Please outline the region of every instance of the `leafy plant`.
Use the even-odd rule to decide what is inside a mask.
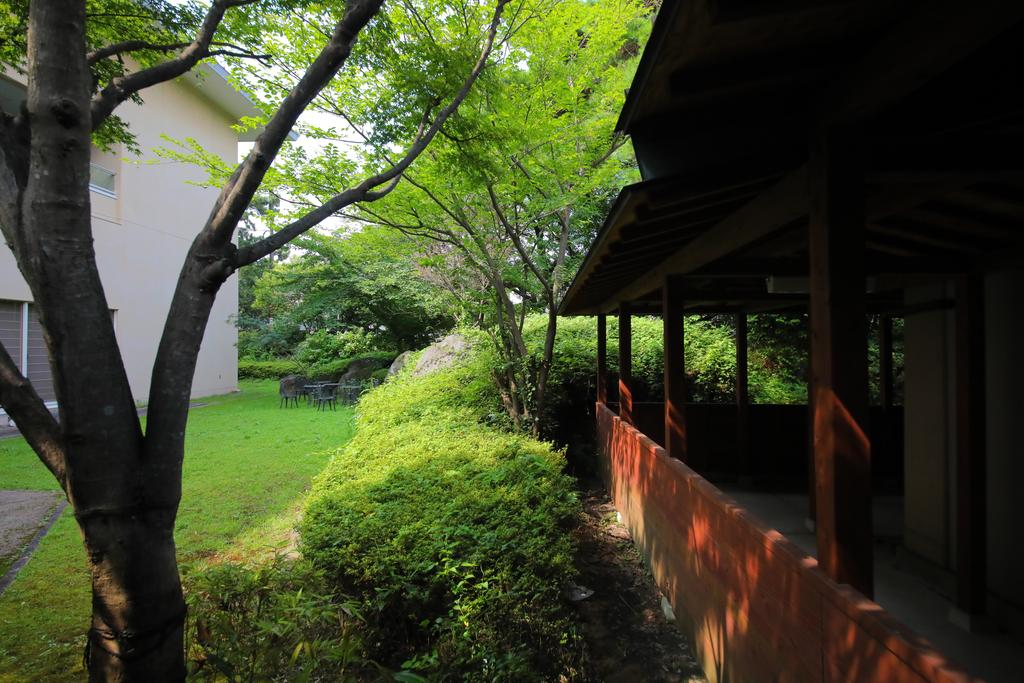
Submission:
[[[292,560],[279,555],[268,563],[252,566],[228,563],[216,565],[187,575],[186,594],[189,611],[187,648],[190,673],[194,679],[237,682],[266,681],[358,681],[357,673],[367,668],[359,635],[360,613],[356,603],[334,593],[319,573],[308,562]]]
[[[571,679],[578,675],[582,646],[560,592],[573,573],[573,545],[568,532],[579,508],[571,482],[563,473],[564,457],[547,444],[502,429],[504,414],[489,374],[494,352],[476,336],[476,345],[461,364],[417,378],[407,371],[362,397],[355,438],[338,452],[316,483],[307,504],[301,530],[302,551],[341,590],[358,598],[365,604],[368,654],[392,668],[407,668],[430,678],[474,681],[517,681]]]

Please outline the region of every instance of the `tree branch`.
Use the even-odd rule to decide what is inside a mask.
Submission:
[[[475,65],[460,89],[446,107],[442,109],[427,131],[416,139],[399,161],[386,170],[366,179],[358,185],[334,196],[320,207],[312,211],[263,240],[238,251],[235,258],[235,268],[254,262],[279,248],[347,206],[357,202],[373,201],[383,196],[393,188],[395,183],[385,190],[372,192],[377,187],[397,180],[429,144],[446,121],[458,108],[485,67],[493,46],[503,10],[509,0],[499,0],[491,21],[483,49]]]
[[[48,468],[64,490],[67,491],[65,450],[61,430],[59,425],[29,381],[23,376],[4,347],[0,344],[0,404],[17,425],[19,430],[44,464]]]
[[[233,232],[299,117],[323,89],[334,77],[346,61],[361,30],[380,9],[384,0],[365,0],[350,2],[327,43],[296,85],[292,88],[257,139],[253,147],[223,189],[199,238],[210,240],[213,244],[223,245],[229,242]],[[280,242],[275,249],[287,242]],[[252,260],[265,256],[269,251]]]
[[[187,47],[192,42],[181,42],[166,44],[155,44],[142,40],[126,40],[91,51],[86,55],[87,63],[91,66],[102,60],[115,56],[138,51],[147,50],[161,52],[169,52]]]
[[[112,57],[139,51],[172,52],[189,46],[192,42],[181,42],[166,44],[156,44],[141,40],[128,40],[112,44],[87,53],[87,62],[91,66],[105,59]],[[218,50],[207,51],[206,57],[222,55],[254,59],[261,61],[270,59],[270,55],[254,53],[240,46],[229,43],[211,41],[209,46],[223,48]]]
[[[498,200],[493,189],[493,185],[487,184],[487,190],[491,205],[494,212],[505,232],[513,243],[522,260],[538,279],[544,288],[548,299],[549,303],[553,303],[552,298],[551,286],[547,278],[536,265],[527,253],[517,232],[510,224],[500,208]]]
[[[193,41],[187,44],[176,58],[124,76],[116,77],[93,97],[90,105],[93,131],[97,130],[118,106],[134,94],[148,87],[171,80],[189,71],[200,61],[209,56],[209,49],[225,13],[230,8],[250,4],[257,0],[215,0],[208,11]]]

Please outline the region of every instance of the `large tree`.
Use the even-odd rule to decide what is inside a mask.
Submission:
[[[27,97],[20,110],[0,114],[0,228],[34,297],[49,352],[60,413],[55,419],[5,350],[0,347],[0,402],[65,492],[82,533],[92,579],[92,614],[87,655],[90,680],[174,681],[184,679],[183,636],[184,608],[172,534],[179,501],[188,401],[199,347],[218,288],[234,271],[274,252],[347,206],[376,200],[388,193],[460,105],[488,62],[507,0],[468,0],[449,5],[441,16],[458,18],[441,26],[422,23],[422,7],[410,1],[382,9],[383,0],[353,0],[338,4],[295,0],[215,0],[211,3],[165,3],[153,0],[14,0],[0,10],[0,58],[27,78]],[[217,57],[249,62],[279,88],[260,99],[266,113],[262,130],[244,160],[222,178],[222,189],[184,259],[154,363],[145,433],[138,419],[95,260],[90,223],[89,166],[91,144],[132,139],[115,112],[125,101],[144,97],[145,89],[181,76],[204,60]],[[336,191],[321,195],[274,232],[239,249],[231,240],[236,228],[308,108],[344,101],[343,92],[352,88],[356,98],[367,92],[383,98],[374,113],[376,142],[388,151],[345,162]],[[388,88],[421,73],[418,90],[386,97]],[[290,59],[274,59],[289,48],[278,44],[292,40]]]
[[[507,56],[480,86],[487,95],[462,108],[438,141],[386,201],[351,212],[357,220],[389,227],[424,241],[433,276],[475,313],[481,327],[491,335],[502,363],[495,376],[508,413],[516,425],[539,435],[557,325],[557,306],[618,189],[637,178],[632,150],[613,128],[649,27],[649,10],[633,0],[558,3],[546,13],[544,22],[526,25],[508,42]],[[539,356],[526,347],[523,330],[527,311],[545,312],[547,319],[543,348]]]
[[[419,275],[418,256],[413,240],[366,228],[350,234],[315,235],[301,241],[302,252],[266,271],[252,286],[252,317],[262,321],[261,338],[273,342],[283,335],[301,340],[309,334],[361,333],[369,345],[379,350],[402,351],[421,348],[455,325],[455,321],[439,292]]]

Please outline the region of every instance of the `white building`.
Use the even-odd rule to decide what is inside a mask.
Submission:
[[[153,362],[177,278],[190,243],[204,223],[219,191],[196,185],[206,179],[202,169],[158,156],[153,150],[172,145],[163,136],[179,139],[192,138],[231,164],[237,160],[239,136],[231,127],[242,117],[257,114],[251,102],[231,87],[217,66],[203,65],[190,75],[144,90],[144,105],[127,102],[116,111],[129,124],[143,153],[137,157],[122,149],[108,154],[94,148],[90,200],[97,261],[133,395],[141,401],[148,397]],[[29,290],[8,247],[0,245],[0,341],[47,402],[55,399],[47,354]],[[234,322],[237,311],[237,278],[232,276],[221,288],[212,312],[198,359],[192,391],[193,396],[206,396],[237,389],[237,332]],[[17,111],[26,91],[15,75],[0,73],[0,108],[10,112]]]

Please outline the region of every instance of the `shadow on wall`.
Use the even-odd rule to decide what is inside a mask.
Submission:
[[[673,605],[681,626],[692,639],[709,681],[899,681],[964,683],[977,680],[963,673],[912,631],[888,615],[880,606],[850,588],[832,582],[817,567],[817,562],[777,532],[763,528],[754,518],[684,464],[667,456],[662,448],[602,405],[596,407],[602,474],[615,503],[661,588]]]

